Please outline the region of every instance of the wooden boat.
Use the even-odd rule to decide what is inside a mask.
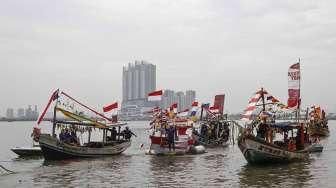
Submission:
[[[115,155],[119,154],[123,152],[131,146],[131,142],[126,140],[122,140],[113,142],[89,142],[81,146],[62,142],[57,138],[53,137],[49,134],[40,134],[40,146],[42,150],[45,159],[58,160],[66,159],[71,158],[82,158],[97,157],[101,157]]]
[[[186,119],[180,120],[182,119],[172,122],[168,123],[164,125],[163,126],[161,122],[157,122],[154,126],[152,132],[149,137],[150,139],[150,147],[146,154],[153,155],[183,155],[188,153],[191,152],[194,141],[191,135],[192,127],[192,121]],[[171,150],[169,150],[169,148],[167,140],[167,136],[165,133],[166,128],[171,127],[169,126],[174,126],[175,131],[176,129],[175,142],[175,149],[171,148]]]
[[[42,156],[42,151],[40,147],[41,146],[36,145],[32,147],[16,147],[11,149],[11,151],[12,151],[21,157],[39,156]]]
[[[38,137],[39,144],[41,148],[44,158],[54,160],[73,158],[92,157],[99,157],[115,155],[122,153],[131,146],[131,142],[130,137],[125,139],[126,132],[121,132],[121,127],[127,123],[116,122],[112,122],[105,116],[86,106],[65,93],[57,91],[57,94],[54,93],[45,110],[49,107],[51,101],[57,100],[54,109],[54,113],[52,133],[50,134],[41,134],[33,137]],[[91,141],[91,132],[96,129],[101,130],[103,134],[101,141]],[[69,100],[74,103],[85,109],[90,111],[99,116],[99,118],[93,118],[93,115],[86,115],[82,110],[74,108],[74,104],[70,104]],[[77,136],[77,132],[82,134],[87,132],[87,141],[80,142]],[[62,112],[60,113],[68,119],[60,121],[56,119],[56,112]],[[61,130],[58,137],[56,133],[56,127]],[[109,132],[112,136],[107,136]],[[120,137],[124,135],[124,139]],[[68,102],[62,102],[66,100]]]
[[[309,144],[306,140],[308,134],[304,132],[305,128],[305,123],[295,121],[293,122],[275,122],[275,115],[267,111],[266,110],[266,106],[273,105],[279,106],[279,100],[274,100],[266,105],[265,101],[266,99],[265,95],[271,96],[269,93],[262,89],[257,92],[255,96],[251,99],[244,116],[243,119],[252,120],[249,118],[253,118],[253,121],[247,124],[245,128],[241,128],[241,132],[238,138],[238,145],[248,163],[254,164],[277,163],[300,161],[307,159],[309,156],[309,152],[307,147]],[[252,116],[252,111],[256,112],[258,106],[262,106],[262,110],[254,116]],[[287,132],[291,132],[291,137]],[[274,137],[279,140],[274,141]],[[262,104],[258,105],[261,100]],[[282,133],[277,135],[276,132]],[[293,137],[295,133],[297,137]]]
[[[200,127],[198,130],[194,130],[193,133],[196,142],[201,144],[207,147],[226,147],[230,144],[228,143],[230,136],[230,121],[223,119],[217,119],[213,120],[209,120],[200,122]]]
[[[322,111],[320,106],[315,106],[315,105],[311,107],[311,111],[309,113],[309,108],[307,108],[307,120],[309,117],[309,124],[308,128],[309,130],[309,134],[312,136],[324,137],[329,136],[328,120],[327,119],[325,114],[326,114],[324,110],[323,109]]]
[[[280,147],[274,144],[268,143],[252,135],[246,135],[242,134],[238,139],[238,145],[245,158],[249,163],[254,164],[277,163],[290,162],[303,160],[308,158],[308,154],[307,150],[295,151],[289,151],[289,150],[282,147]]]
[[[329,129],[327,125],[327,120],[323,120],[325,121],[312,121],[310,122],[308,127],[309,131],[309,133],[311,136],[315,136],[324,137],[329,136]]]
[[[216,95],[215,98],[213,107],[208,107],[208,105],[201,105],[201,115],[198,130],[194,130],[193,133],[195,137],[196,142],[201,144],[207,147],[225,147],[229,145],[228,141],[230,137],[230,127],[231,121],[228,120],[226,115],[223,114],[224,108],[224,95]]]

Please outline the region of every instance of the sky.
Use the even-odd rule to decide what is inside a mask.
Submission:
[[[336,74],[336,14],[334,10],[336,2],[331,0],[281,0],[133,0],[112,1],[108,0],[0,0],[0,84],[1,88],[0,107],[0,115],[4,115],[8,107],[25,107],[29,104],[37,104],[40,109],[44,106],[53,90],[59,88],[75,97],[96,108],[116,100],[121,101],[122,67],[137,60],[144,60],[157,65],[157,89],[191,90],[196,90],[199,102],[213,101],[215,94],[226,93],[225,112],[235,113],[243,111],[249,99],[258,88],[262,87],[283,101],[287,101],[287,72],[290,65],[296,63],[301,57],[302,77],[301,92],[303,105],[319,104],[330,112],[336,112],[335,92]]]

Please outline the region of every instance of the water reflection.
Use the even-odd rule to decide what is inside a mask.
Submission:
[[[43,163],[41,168],[36,172],[34,172],[33,182],[35,186],[42,186],[51,185],[59,187],[64,186],[96,186],[94,185],[105,186],[118,185],[122,184],[126,182],[125,177],[127,175],[131,158],[131,156],[123,155],[119,155],[121,156],[116,156],[104,158],[88,159],[75,159],[56,161],[51,161],[45,160]]]
[[[310,173],[309,164],[310,166],[310,161],[303,162],[299,162],[287,164],[282,164],[262,166],[247,165],[243,166],[239,174],[238,172],[240,185],[243,187],[264,187],[277,186],[303,187],[309,185],[309,180],[313,177]]]
[[[152,184],[159,187],[166,186],[174,186],[181,185],[179,186],[185,185],[188,180],[192,179],[192,166],[191,164],[193,160],[193,156],[148,156],[150,157],[149,161],[150,165],[151,179],[151,184]]]

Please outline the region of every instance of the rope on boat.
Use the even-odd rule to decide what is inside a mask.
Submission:
[[[10,174],[14,174],[15,172],[8,169],[1,165],[0,164],[0,168],[1,168],[5,171]]]

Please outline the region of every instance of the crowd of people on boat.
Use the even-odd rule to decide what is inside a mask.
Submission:
[[[76,131],[74,128],[71,128],[70,130],[67,128],[63,129],[61,129],[61,131],[59,135],[59,140],[62,142],[72,144],[79,145],[79,140],[77,136]]]
[[[75,145],[80,145],[79,138],[77,137],[76,128],[74,127],[70,127],[72,128],[62,128],[60,133],[59,134],[59,140],[62,142]],[[136,137],[136,134],[135,134],[127,127],[119,133],[118,132],[116,129],[116,127],[113,127],[113,128],[109,130],[110,134],[110,136],[106,136],[106,141],[117,141],[124,140],[129,141],[133,135],[134,136]]]
[[[276,145],[285,148],[290,151],[300,150],[304,149],[305,144],[309,144],[313,142],[317,142],[317,140],[312,140],[310,139],[307,127],[305,127],[304,123],[300,123],[298,126],[294,127],[286,126],[281,128],[279,127],[271,127],[272,123],[268,122],[266,122],[266,119],[262,119],[258,124],[256,129],[257,133],[256,137],[259,139],[263,140],[267,143],[275,144]],[[274,141],[273,142],[275,133],[280,133],[284,136],[282,141]],[[293,132],[290,134],[293,136],[289,136],[289,131]],[[296,131],[295,137],[294,135],[294,128]]]
[[[313,105],[312,110],[309,114],[310,118],[310,124],[317,126],[320,126],[324,128],[328,128],[328,122],[326,116],[326,114],[324,110],[320,110],[322,109],[320,107],[316,107],[314,106]]]
[[[202,124],[201,125],[200,130],[199,132],[194,129],[193,134],[197,135],[199,137],[199,141],[203,143],[218,142],[227,142],[229,138],[230,132],[229,126],[228,122],[222,121],[209,121]]]
[[[129,141],[133,135],[134,136],[136,137],[137,135],[132,132],[129,128],[128,125],[124,130],[119,133],[118,132],[116,128],[117,127],[113,127],[110,131],[109,129],[110,135],[111,136],[107,136],[107,141],[116,141],[121,140],[120,137],[124,140],[125,140]]]

